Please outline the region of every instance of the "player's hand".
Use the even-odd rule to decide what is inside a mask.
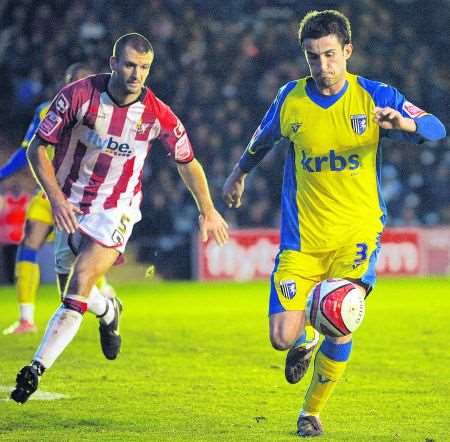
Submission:
[[[414,132],[416,128],[414,120],[407,118],[403,117],[400,112],[392,108],[388,107],[381,108],[376,106],[373,111],[374,116],[373,121],[379,126],[384,129],[391,130],[393,129],[398,130],[404,130],[410,132]]]
[[[204,214],[199,214],[199,223],[200,235],[203,242],[207,241],[210,234],[212,235],[218,245],[222,246],[228,241],[229,235],[228,231],[229,227],[227,223],[216,209],[214,209],[209,212]]]
[[[56,201],[51,201],[53,215],[56,227],[60,230],[64,230],[68,234],[75,233],[78,227],[78,222],[75,214],[82,214],[82,211],[64,198],[61,198]]]
[[[229,208],[239,208],[242,203],[242,197],[245,187],[245,180],[246,174],[241,171],[237,165],[235,167],[229,176],[226,180],[223,186],[223,198],[225,202]]]

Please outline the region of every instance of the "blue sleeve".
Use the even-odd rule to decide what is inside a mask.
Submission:
[[[387,130],[383,131],[383,135],[395,140],[402,140],[416,143],[420,143],[426,141],[435,141],[444,138],[446,135],[445,127],[439,119],[433,115],[427,113],[410,102],[395,88],[380,82],[368,80],[362,77],[358,77],[358,81],[363,88],[367,90],[372,97],[376,106],[381,107],[390,107],[400,112],[405,118],[409,118],[415,121],[417,128],[416,132],[412,133],[396,130]]]
[[[0,180],[6,179],[20,170],[24,168],[28,164],[26,156],[26,148],[20,147],[14,152],[5,165],[0,168]]]
[[[297,82],[293,81],[288,83],[280,89],[275,99],[269,108],[260,124],[253,135],[239,162],[239,167],[243,172],[247,173],[253,169],[282,137],[280,123],[280,112],[283,102],[290,91],[296,86]]]

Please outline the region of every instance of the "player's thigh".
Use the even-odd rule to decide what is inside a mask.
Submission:
[[[40,249],[46,241],[53,228],[52,225],[39,221],[35,220],[26,220],[25,231],[24,237],[22,243],[27,247],[36,250]]]
[[[279,253],[275,261],[275,265],[271,278],[269,309],[270,320],[269,322],[271,343],[277,348],[283,348],[287,345],[291,345],[296,340],[303,330],[305,325],[305,308],[307,296],[314,285],[323,279],[326,269],[327,260],[325,254],[309,254],[296,251],[286,250]]]
[[[27,210],[26,219],[27,219],[25,231],[24,244],[28,247],[35,249],[39,249],[47,239],[53,228],[53,218],[50,203],[42,191],[39,191],[31,200]]]
[[[375,269],[380,250],[380,239],[381,233],[377,232],[368,232],[356,236],[354,241],[340,248],[336,253],[327,277],[338,277],[348,279],[354,281],[364,288],[366,291],[370,291],[371,287],[375,284],[376,278],[376,273]]]
[[[77,256],[74,262],[68,286],[68,291],[88,296],[93,286],[99,277],[107,272],[112,266],[119,256],[119,252],[113,248],[106,247],[86,235],[82,235]]]
[[[308,293],[315,284],[323,279],[327,269],[327,262],[324,254],[312,254],[289,250],[284,250],[277,255],[271,279],[269,310],[270,315],[287,311],[304,311]]]
[[[51,226],[54,222],[50,203],[43,192],[39,191],[31,200],[26,213],[27,220],[38,221],[46,224]]]

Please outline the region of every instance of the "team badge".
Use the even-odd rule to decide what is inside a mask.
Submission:
[[[297,132],[302,125],[302,123],[295,122],[297,123],[291,123],[291,128],[293,133],[297,133]]]
[[[151,123],[144,123],[140,120],[139,120],[136,125],[136,130],[138,134],[144,134],[147,129],[149,128],[150,124]]]
[[[367,115],[362,114],[358,114],[356,115],[351,115],[351,120],[352,128],[355,133],[359,135],[363,134],[366,131],[367,127]]]
[[[296,293],[296,285],[295,281],[291,280],[283,280],[281,281],[280,282],[280,288],[283,295],[286,299],[291,300],[295,297]]]
[[[59,113],[64,113],[69,109],[70,105],[68,100],[62,92],[57,99],[55,104],[57,109]]]

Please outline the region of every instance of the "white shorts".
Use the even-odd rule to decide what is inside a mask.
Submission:
[[[140,210],[131,207],[126,209],[120,208],[116,208],[110,209],[97,213],[82,215],[77,215],[79,225],[77,231],[72,235],[58,229],[56,230],[55,251],[55,272],[61,274],[66,274],[70,272],[71,266],[77,253],[83,235],[87,236],[99,244],[107,248],[113,248],[122,254],[131,235],[134,224],[140,221],[141,217]]]

